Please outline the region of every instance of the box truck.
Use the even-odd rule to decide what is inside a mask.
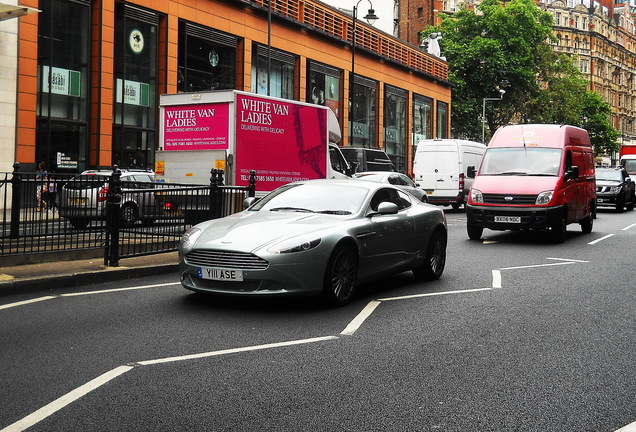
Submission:
[[[458,139],[427,139],[418,141],[414,156],[413,167],[414,181],[427,193],[427,203],[441,205],[451,205],[455,210],[466,203],[466,198],[473,180],[467,176],[467,170],[469,166],[478,167],[486,148],[484,144],[476,142]]]
[[[491,139],[471,188],[466,209],[468,237],[475,240],[480,238],[485,227],[493,230],[548,229],[554,241],[560,243],[565,241],[567,224],[579,223],[584,233],[591,233],[596,212],[596,192],[594,159],[592,147],[586,130],[568,125],[527,124],[505,126],[498,129]],[[474,170],[470,170],[469,175],[475,176]]]
[[[310,179],[351,177],[352,171],[337,145],[342,135],[335,113],[328,107],[234,90],[225,90],[197,93],[164,94],[160,96],[160,132],[159,149],[156,153],[155,172],[159,181],[195,184],[209,184],[211,169],[222,169],[225,174],[225,185],[248,186],[250,170],[256,171],[257,192],[269,191],[289,182]]]

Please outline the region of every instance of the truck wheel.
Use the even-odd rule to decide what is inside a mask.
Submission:
[[[581,221],[580,224],[583,233],[588,234],[592,232],[593,226],[593,217],[591,213],[590,215]]]
[[[551,236],[554,243],[562,243],[565,241],[567,229],[567,225],[564,216],[562,216],[551,226]]]
[[[469,224],[467,224],[467,231],[468,235],[471,240],[479,240],[481,237],[483,233],[483,227],[475,225]]]
[[[339,306],[344,305],[350,301],[353,297],[357,280],[357,256],[355,252],[351,247],[342,245],[336,247],[329,260],[325,274],[322,297],[330,306]]]
[[[437,229],[431,236],[428,244],[424,264],[420,267],[411,271],[418,280],[429,281],[436,280],[440,278],[444,270],[446,259],[447,236],[443,229]]]

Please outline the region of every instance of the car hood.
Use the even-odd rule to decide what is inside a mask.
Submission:
[[[350,215],[345,216],[283,211],[274,212],[268,211],[244,211],[227,217],[207,222],[198,227],[204,230],[194,246],[197,249],[228,249],[244,251],[252,251],[275,241],[300,235],[321,235],[315,233],[326,228],[333,227],[334,222],[351,217]]]
[[[619,181],[607,180],[598,180],[597,178],[596,183],[597,187],[602,186],[602,187],[606,187],[619,186],[620,184],[620,182]]]

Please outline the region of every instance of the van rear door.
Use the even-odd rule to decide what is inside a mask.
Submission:
[[[459,148],[456,141],[441,143],[429,143],[418,146],[417,153],[414,163],[414,170],[415,180],[426,193],[431,203],[434,199],[453,198],[458,197],[460,172]]]

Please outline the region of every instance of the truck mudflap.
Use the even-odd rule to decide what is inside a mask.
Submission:
[[[523,207],[516,207],[496,206],[498,207],[466,205],[467,225],[477,226],[494,230],[546,229],[551,227],[562,218],[563,212],[563,206],[535,208]]]

